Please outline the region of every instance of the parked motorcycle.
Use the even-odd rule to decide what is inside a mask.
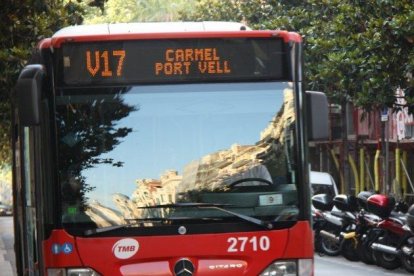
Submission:
[[[407,214],[406,215],[406,223],[403,227],[407,234],[406,239],[402,242],[400,255],[401,259],[401,261],[405,269],[409,272],[414,273],[414,205],[412,205],[408,210]]]
[[[363,191],[357,197],[345,195],[338,195],[332,199],[328,194],[320,194],[312,197],[314,222],[315,244],[316,251],[332,256],[341,254],[350,261],[356,261],[360,260],[368,264],[376,264],[387,269],[395,269],[403,265],[408,272],[414,273],[414,204],[408,209],[406,204],[402,202],[396,203],[394,197]]]
[[[357,215],[356,228],[355,232],[357,245],[357,254],[361,261],[367,264],[375,264],[375,260],[374,256],[373,251],[370,246],[370,238],[372,229],[375,228],[381,219],[377,215],[367,212],[367,199],[375,193],[367,191],[362,191],[357,195],[357,199],[358,205],[360,210]]]
[[[343,234],[351,232],[355,230],[355,224],[356,218],[355,213],[357,210],[356,198],[354,196],[340,195],[335,196],[333,200],[326,194],[317,195],[312,198],[312,202],[315,208],[316,208],[314,217],[315,241],[315,246],[318,251],[331,256],[335,256],[342,253],[347,260],[355,261],[359,260],[356,253],[356,245],[348,239],[344,239]]]
[[[325,194],[319,194],[312,197],[313,213],[313,221],[314,237],[315,249],[317,252],[331,256],[336,256],[340,254],[340,244],[338,236],[341,230],[342,222],[341,218],[334,216],[330,213],[333,207],[333,200],[329,195]]]
[[[342,225],[341,230],[339,234],[340,250],[342,255],[347,259],[351,261],[358,261],[359,259],[357,252],[357,242],[355,233],[357,216],[356,215],[358,209],[356,197],[351,195],[345,195],[337,195],[334,199],[334,205],[340,212],[336,212],[332,211],[333,214],[342,218]]]
[[[380,194],[376,194],[369,197],[367,201],[367,205],[368,211],[373,213],[381,218],[381,221],[370,231],[368,239],[375,258],[376,264],[387,269],[395,269],[401,266],[400,253],[399,247],[404,239],[406,239],[406,232],[403,228],[405,222],[403,218],[392,213],[395,203],[395,199],[392,197]]]
[[[376,226],[379,221],[379,217],[366,211],[367,207],[366,208],[367,199],[374,193],[366,191],[363,191],[358,194],[356,198],[357,205],[353,197],[348,197],[348,211],[355,212],[355,228],[350,228],[350,230],[341,233],[341,251],[343,256],[350,261],[362,261],[367,264],[374,264],[375,262],[372,250],[369,245],[368,237],[372,228]]]

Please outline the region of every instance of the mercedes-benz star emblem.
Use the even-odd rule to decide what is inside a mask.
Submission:
[[[191,276],[195,273],[194,272],[195,269],[193,264],[190,260],[186,259],[181,259],[177,261],[174,267],[174,275],[177,276]]]

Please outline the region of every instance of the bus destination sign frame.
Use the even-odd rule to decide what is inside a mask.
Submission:
[[[126,40],[118,41],[84,42],[65,43],[62,45],[58,68],[60,68],[60,86],[117,85],[136,84],[171,83],[217,82],[246,81],[291,81],[290,55],[285,52],[290,50],[282,38],[193,38],[189,39]]]

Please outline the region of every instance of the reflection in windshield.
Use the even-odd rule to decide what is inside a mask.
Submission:
[[[295,188],[293,142],[295,116],[292,90],[286,84],[274,83],[239,84],[146,86],[117,89],[105,89],[66,91],[57,98],[57,118],[59,141],[59,161],[62,196],[63,222],[68,223],[91,221],[99,227],[124,224],[133,219],[164,218],[169,216],[204,217],[222,217],[226,214],[221,212],[167,208],[143,208],[182,202],[193,202],[230,205],[228,209],[254,217],[277,218],[288,206],[295,205],[297,200]]]

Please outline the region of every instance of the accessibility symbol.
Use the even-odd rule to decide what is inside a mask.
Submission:
[[[65,243],[63,244],[61,249],[64,254],[68,254],[72,253],[73,249],[73,245],[70,243]]]
[[[67,242],[63,244],[62,245],[57,243],[52,244],[52,246],[51,250],[54,255],[57,255],[61,253],[67,254],[71,254],[73,251],[73,244],[68,242]]]
[[[60,245],[55,243],[55,244],[52,245],[52,253],[56,255],[60,253],[60,247],[61,249]]]

